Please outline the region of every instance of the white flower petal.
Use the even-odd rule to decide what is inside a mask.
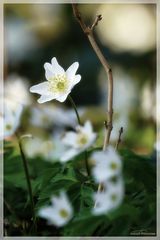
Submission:
[[[91,157],[95,163],[96,164],[97,164],[103,161],[103,162],[106,161],[106,154],[103,153],[105,152],[100,151],[96,151],[92,153],[94,154],[91,155]]]
[[[39,103],[43,103],[49,101],[56,98],[55,97],[54,95],[43,95],[36,101]]]
[[[61,157],[60,161],[62,162],[66,162],[70,160],[81,152],[82,151],[72,148],[70,149],[64,153],[65,154]]]
[[[57,100],[61,102],[64,102],[68,96],[68,94],[71,92],[67,93],[63,95],[61,95],[55,98]]]
[[[64,70],[58,63],[57,59],[55,57],[54,58],[53,57],[51,61],[53,69],[53,70],[55,74],[64,74],[65,71]]]
[[[49,95],[48,88],[48,82],[46,81],[44,82],[43,82],[39,84],[35,85],[30,88],[30,92],[36,93],[40,94]]]
[[[67,70],[66,72],[68,79],[71,79],[71,81],[74,77],[79,66],[79,63],[78,62],[74,62]]]
[[[75,144],[77,138],[77,134],[75,132],[69,131],[71,132],[67,132],[64,137],[63,136],[62,143],[63,143],[67,146],[72,146],[72,148]]]
[[[81,74],[80,76],[79,74],[75,76],[74,80],[74,84],[75,84],[79,83],[81,79]]]
[[[49,63],[45,63],[44,66],[45,72],[45,76],[48,81],[49,79],[49,78],[53,77],[55,75],[52,65]]]
[[[92,172],[96,182],[99,183],[101,183],[105,181],[114,176],[115,176],[115,172],[111,171],[108,169],[103,165],[100,166],[100,165],[97,166],[92,169]]]
[[[86,122],[83,129],[85,130],[83,131],[89,134],[91,134],[93,132],[92,125],[90,121],[86,121]]]
[[[52,213],[54,213],[54,209],[51,207],[43,207],[43,208],[39,210],[38,215],[43,218],[47,219],[51,219],[54,214]]]

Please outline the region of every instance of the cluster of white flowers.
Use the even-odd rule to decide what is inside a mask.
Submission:
[[[119,206],[123,199],[124,193],[124,185],[122,177],[122,165],[121,160],[117,152],[112,147],[108,147],[106,151],[97,151],[92,154],[91,158],[94,163],[94,167],[92,169],[92,173],[96,183],[103,185],[103,190],[93,194],[93,198],[96,204],[92,211],[93,215],[105,214]],[[39,103],[43,103],[54,99],[63,102],[65,101],[75,84],[76,84],[81,80],[81,76],[76,74],[79,65],[78,62],[73,63],[66,71],[58,64],[56,58],[52,58],[51,63],[44,63],[46,81],[30,88],[30,91],[42,95],[38,100]],[[76,131],[68,131],[61,140],[61,145],[68,148],[60,157],[60,161],[64,163],[70,160],[90,147],[96,141],[96,134],[93,130],[92,125],[90,121],[86,121],[83,126],[79,125],[76,127]],[[59,197],[53,196],[51,199],[52,205],[47,207],[42,208],[39,212],[39,216],[48,220],[48,223],[53,224],[58,227],[65,225],[73,217],[73,209],[69,201],[65,192],[61,192]],[[41,117],[52,115],[51,111],[44,110],[43,114],[34,109],[32,114],[38,116],[41,126],[41,120],[45,121],[49,124],[46,119],[41,119]],[[54,115],[56,115],[55,119],[58,121],[63,114],[57,111],[57,113],[53,114],[52,119],[54,119]],[[34,118],[32,118],[32,122],[34,125]],[[68,122],[70,119],[67,119]]]
[[[112,210],[119,206],[123,199],[124,193],[124,185],[122,175],[122,164],[120,156],[118,154],[113,147],[109,146],[106,151],[95,151],[91,156],[92,161],[94,164],[92,171],[93,176],[95,180],[98,184],[102,184],[103,188],[103,190],[98,192],[94,194],[94,199],[96,203],[96,204],[93,210],[93,214],[97,215],[107,213]]]

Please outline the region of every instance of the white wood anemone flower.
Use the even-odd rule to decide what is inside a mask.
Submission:
[[[20,119],[22,114],[23,108],[23,106],[21,104],[12,102],[13,101],[7,100],[5,98],[4,107],[4,117],[1,116],[2,119],[3,117],[3,135],[2,133],[0,137],[1,139],[4,138],[9,137],[13,135],[19,126],[20,124]]]
[[[110,146],[105,150],[107,151],[95,151],[91,156],[92,161],[95,163],[95,164],[92,169],[92,173],[94,178],[97,183],[102,183],[116,175],[119,175],[121,172],[122,168],[122,164],[120,156],[118,154],[112,146]]]
[[[30,92],[36,93],[41,95],[41,96],[38,100],[37,99],[38,103],[43,103],[54,99],[60,102],[64,102],[74,86],[81,80],[81,77],[78,73],[76,76],[76,72],[79,66],[79,62],[74,62],[66,71],[58,64],[57,60],[54,56],[51,61],[51,65],[50,63],[46,63],[44,64],[46,81],[39,84],[35,85],[30,88]]]
[[[62,142],[64,145],[69,147],[69,148],[60,159],[61,162],[66,162],[70,160],[77,155],[84,151],[92,145],[96,139],[96,134],[97,133],[93,132],[93,128],[91,122],[87,120],[83,127],[79,125],[76,128],[76,132],[72,131],[66,132],[65,136],[62,138]]]
[[[101,192],[98,192],[93,195],[94,200],[96,203],[96,205],[92,210],[93,215],[97,215],[106,214],[111,211],[117,209],[115,208],[119,207],[123,200],[124,196],[124,183],[121,177],[120,177],[116,183],[108,181],[109,182],[105,183],[105,190]]]
[[[52,196],[51,201],[52,205],[47,207],[42,208],[38,213],[39,216],[48,220],[48,224],[52,224],[58,227],[65,226],[63,225],[67,224],[72,217],[73,215],[73,210],[69,200],[65,192],[62,191],[59,196],[60,197],[54,196]]]

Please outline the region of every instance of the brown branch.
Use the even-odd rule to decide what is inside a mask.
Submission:
[[[86,26],[85,22],[83,20],[79,11],[77,7],[77,4],[72,4],[73,12],[75,17],[79,23],[84,33],[86,34],[91,45],[96,54],[105,70],[108,80],[108,97],[107,116],[107,123],[105,129],[105,135],[103,147],[103,150],[105,150],[109,143],[112,129],[113,113],[113,80],[112,71],[110,66],[108,62],[105,58],[95,40],[93,33],[94,28],[102,18],[101,14],[97,16],[91,27]]]
[[[91,30],[95,29],[93,28],[98,25],[98,22],[102,20],[102,15],[100,14],[101,15],[97,15],[91,27],[90,26]]]
[[[117,150],[119,145],[121,142],[121,136],[123,132],[123,127],[121,127],[119,131],[119,134],[117,142],[115,148]]]

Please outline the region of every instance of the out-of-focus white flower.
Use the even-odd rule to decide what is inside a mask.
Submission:
[[[122,139],[124,139],[127,132],[129,123],[128,122],[128,114],[123,113],[123,115],[122,113],[119,117],[118,115],[118,118],[114,120],[112,132],[111,131],[110,141],[117,141],[118,139],[120,128],[123,127],[124,131],[122,137]]]
[[[1,139],[7,137],[8,137],[14,134],[20,123],[20,120],[23,109],[23,106],[20,104],[12,102],[8,100],[5,100],[4,107],[4,119],[2,114],[1,113],[1,118],[3,118],[3,132],[0,137]]]
[[[115,51],[121,52],[125,51],[129,51],[135,53],[141,53],[153,50],[156,46],[156,13],[155,6],[151,6],[149,7],[145,5],[139,4],[107,4],[103,5],[100,5],[100,7],[97,11],[101,13],[103,17],[103,20],[97,29],[97,31],[103,44]],[[105,20],[109,19],[109,21]]]
[[[61,127],[69,126],[73,127],[76,125],[77,121],[77,119],[74,111],[73,110],[61,108],[57,106],[52,106],[48,105],[44,106],[45,105],[40,105],[40,107],[31,109],[31,118],[30,120],[32,125],[40,127],[44,127],[57,126],[63,128]],[[80,115],[84,113],[83,109],[80,109]]]
[[[85,126],[79,126],[76,128],[76,132],[71,131],[67,132],[62,140],[62,143],[70,148],[67,150],[61,158],[60,160],[63,162],[65,162],[72,159],[75,156],[82,152],[86,149],[92,145],[96,138],[96,133],[93,132],[93,129],[90,121],[88,121],[83,125]]]
[[[20,104],[27,105],[31,103],[31,99],[28,92],[29,85],[27,79],[20,77],[16,75],[10,75],[5,82],[4,87],[4,92],[5,98],[10,99],[8,100],[16,102]]]
[[[52,224],[58,227],[64,226],[64,225],[68,223],[68,221],[72,218],[73,214],[73,210],[69,200],[65,192],[61,192],[59,197],[55,196],[52,197],[51,200],[52,205],[47,207],[41,208],[38,214],[41,217],[47,219],[49,224]]]
[[[50,140],[45,140],[41,138],[34,137],[30,139],[29,138],[26,142],[25,140],[24,148],[26,155],[31,158],[38,156],[43,157],[45,159],[49,159],[53,157],[52,154],[54,147],[54,145],[52,141]]]
[[[146,83],[145,84],[141,90],[141,97],[140,101],[142,110],[143,112],[143,116],[150,118],[148,117],[154,117],[155,120],[156,118],[156,110],[155,108],[156,104],[156,100],[155,96],[156,92],[154,91],[156,91],[148,82]]]
[[[54,134],[53,136],[48,138],[47,140],[42,138],[36,137],[30,138],[25,141],[24,145],[24,149],[26,154],[29,158],[33,158],[37,156],[41,157],[45,160],[52,162],[52,161],[54,162],[58,160],[62,156],[66,149],[66,147],[62,144],[61,139],[61,135],[59,134]]]
[[[51,65],[50,63],[46,63],[44,64],[46,81],[36,85],[32,86],[30,89],[31,92],[40,94],[41,96],[38,100],[39,103],[43,103],[54,99],[61,102],[64,102],[74,86],[75,85],[81,80],[81,76],[80,75],[76,75],[76,72],[79,66],[79,62],[75,62],[67,69],[66,73],[64,70],[58,63],[56,58],[54,56],[51,61]]]
[[[137,102],[136,96],[137,96],[138,87],[134,77],[133,76],[126,73],[126,71],[119,66],[117,65],[115,65],[113,66],[114,70],[114,79],[116,79],[116,84],[114,84],[113,95],[114,102],[113,103],[114,113],[118,113],[121,115],[125,115],[127,116],[136,104]],[[102,104],[104,106],[106,106],[107,99],[106,88],[105,73],[103,69],[100,71],[99,78],[101,92]],[[127,92],[126,90],[127,88]]]
[[[92,213],[95,215],[97,215],[106,214],[112,210],[116,209],[122,202],[124,195],[124,184],[122,179],[121,178],[115,183],[111,182],[107,182],[105,185],[105,189],[104,191],[95,193],[94,196],[93,196],[96,203],[96,206],[92,209]]]
[[[39,127],[44,127],[42,128],[50,127],[53,123],[54,119],[53,121],[53,113],[51,112],[55,111],[50,107],[46,106],[46,107],[35,108],[35,107],[31,109],[31,114],[30,121],[32,125]]]
[[[93,166],[92,171],[93,177],[94,177],[96,182],[100,183],[104,182],[114,176],[120,174],[122,169],[122,165],[120,157],[112,146],[109,146],[106,151],[96,151],[91,155],[91,159],[95,162],[94,168]]]

